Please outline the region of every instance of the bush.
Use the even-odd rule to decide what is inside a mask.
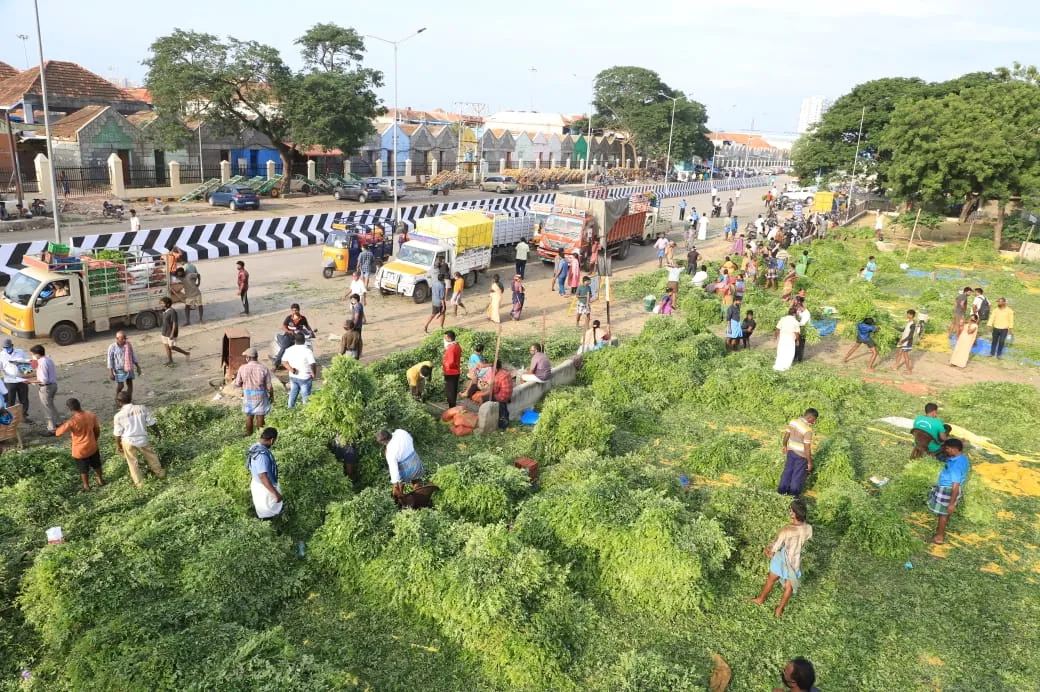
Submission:
[[[527,473],[517,468],[498,455],[487,454],[477,454],[463,461],[440,467],[430,481],[440,489],[435,498],[438,509],[466,521],[484,524],[509,520],[516,510],[517,503],[530,492],[530,483]]]
[[[653,651],[645,652],[628,651],[623,653],[608,671],[601,684],[595,685],[595,689],[616,692],[658,692],[664,690],[671,692],[692,692],[705,688],[693,673],[671,663],[668,659]]]
[[[568,452],[585,449],[601,454],[606,453],[615,429],[606,412],[589,396],[577,391],[554,389],[544,401],[542,411],[533,432],[534,456],[544,465],[562,460]]]
[[[357,583],[363,565],[376,558],[385,547],[390,538],[393,519],[398,510],[389,492],[384,488],[366,488],[355,497],[329,505],[326,519],[321,528],[314,534],[310,547],[310,554],[320,567],[328,573],[341,579],[345,590]]]

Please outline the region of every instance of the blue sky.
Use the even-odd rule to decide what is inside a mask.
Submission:
[[[298,65],[298,54],[291,42],[315,22],[334,22],[394,40],[424,26],[427,31],[399,48],[400,106],[452,109],[456,101],[485,103],[489,111],[517,109],[572,113],[587,112],[592,79],[600,69],[629,63],[658,71],[667,83],[707,105],[711,126],[724,129],[749,128],[782,131],[795,130],[801,99],[814,93],[836,98],[861,81],[887,76],[918,76],[933,81],[1020,61],[1036,64],[1040,27],[1040,3],[1023,0],[993,0],[983,3],[960,0],[731,0],[709,3],[688,0],[657,0],[646,4],[606,0],[586,4],[545,1],[460,3],[452,0],[398,0],[390,2],[327,0],[218,3],[207,0],[175,0],[172,4],[150,0],[39,0],[46,57],[74,61],[104,76],[123,76],[140,81],[145,76],[142,61],[152,40],[176,27],[257,40],[278,47],[290,64]],[[29,34],[30,61],[36,62],[32,3],[27,0],[0,0],[0,60],[22,69],[26,65],[19,33]],[[370,40],[366,64],[386,72],[387,84],[380,94],[392,106],[392,48]]]

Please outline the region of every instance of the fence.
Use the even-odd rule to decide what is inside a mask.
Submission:
[[[0,169],[0,195],[13,195],[17,193],[16,171],[8,169]],[[39,193],[39,186],[38,182],[35,178],[35,170],[32,171],[31,176],[26,174],[30,172],[22,169],[21,181],[23,193]]]
[[[201,169],[197,164],[180,164],[180,182],[186,184],[200,184],[205,180],[221,178],[221,171],[219,165],[211,166],[207,166]]]
[[[107,166],[92,166],[90,167],[58,167],[55,171],[58,191],[65,197],[74,196],[107,195],[112,191]]]
[[[127,189],[140,188],[150,188],[163,187],[167,185],[169,181],[168,171],[164,168],[146,167],[130,167],[128,171],[124,168],[124,184]]]

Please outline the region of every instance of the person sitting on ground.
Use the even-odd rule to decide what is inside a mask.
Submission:
[[[480,361],[468,370],[468,380],[464,395],[476,403],[482,403],[487,393],[491,387],[491,366],[483,356]]]
[[[423,361],[414,365],[406,371],[406,379],[410,393],[416,400],[421,401],[423,391],[432,374],[432,361]]]
[[[937,528],[931,542],[937,544],[945,544],[945,531],[949,518],[954,512],[964,493],[964,488],[970,469],[970,463],[963,451],[963,444],[959,439],[951,438],[943,441],[944,465],[939,474],[936,485],[931,488],[927,504],[930,511],[938,517]]]
[[[605,344],[602,339],[604,332],[601,328],[601,324],[600,320],[594,320],[589,328],[584,331],[581,343],[578,349],[579,354],[602,348]]]
[[[791,523],[781,529],[773,543],[765,548],[766,556],[770,558],[769,574],[759,596],[750,600],[754,603],[763,605],[777,581],[782,581],[784,590],[780,602],[773,613],[777,618],[781,617],[791,595],[797,592],[802,574],[800,567],[800,562],[803,546],[813,535],[812,526],[806,523],[807,509],[804,500],[796,498],[791,502],[790,509]]]
[[[914,448],[911,453],[911,458],[917,458],[926,454],[938,457],[942,450],[942,443],[947,439],[950,428],[943,423],[938,414],[938,405],[933,402],[925,404],[924,414],[916,417],[912,425],[912,432],[914,439]]]
[[[521,381],[526,383],[529,382],[535,382],[544,383],[550,381],[552,368],[551,363],[543,351],[542,345],[536,342],[532,344],[530,348],[531,360],[530,369],[521,374]]]
[[[485,346],[481,343],[477,343],[474,347],[473,352],[469,357],[467,361],[467,369],[471,369],[485,359]]]
[[[508,405],[511,400],[513,389],[513,379],[511,373],[503,368],[502,360],[497,360],[495,364],[495,371],[493,379],[493,386],[492,390],[493,400],[499,404],[498,428],[503,429],[508,428],[509,416],[509,412]]]

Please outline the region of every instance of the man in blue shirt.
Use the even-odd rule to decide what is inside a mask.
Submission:
[[[963,490],[970,468],[969,460],[963,452],[963,444],[959,439],[949,438],[944,441],[942,448],[947,456],[938,478],[937,485],[932,487],[927,504],[929,510],[938,516],[938,522],[936,532],[931,542],[937,544],[945,544],[945,531],[949,517],[953,514],[963,494]]]
[[[868,370],[873,371],[879,355],[876,344],[873,340],[873,336],[878,330],[873,317],[867,317],[857,324],[857,329],[856,342],[846,354],[842,363],[848,362],[861,344],[866,346],[870,352],[870,359],[868,365]]]
[[[246,465],[252,476],[250,486],[252,498],[257,515],[261,519],[270,519],[281,513],[283,506],[283,500],[278,483],[278,468],[271,449],[279,434],[275,428],[268,427],[261,432],[260,440],[252,445],[247,452]]]

